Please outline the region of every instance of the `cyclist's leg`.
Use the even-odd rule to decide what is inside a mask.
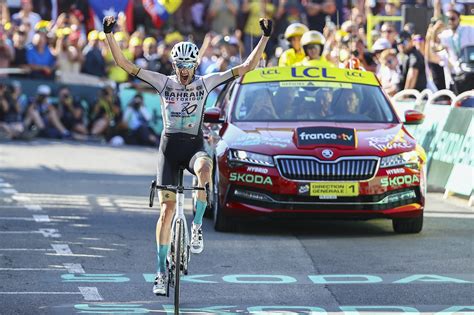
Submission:
[[[160,190],[158,194],[161,209],[160,210],[160,216],[156,226],[156,236],[157,250],[158,272],[164,273],[166,270],[166,256],[169,248],[170,242],[171,226],[175,211],[176,199],[176,195],[174,192],[165,190]],[[177,185],[178,167],[175,163],[171,163],[170,160],[166,158],[160,145],[158,157],[157,176],[157,185]]]
[[[198,186],[204,187],[206,183],[209,183],[209,187],[212,187],[212,160],[209,156],[205,151],[200,151],[195,154],[191,160],[192,169],[197,177],[198,179]],[[203,216],[207,206],[206,191],[198,191],[196,201],[196,214],[193,223],[200,226],[202,223]]]

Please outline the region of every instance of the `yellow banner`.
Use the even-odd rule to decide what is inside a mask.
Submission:
[[[317,67],[309,67],[302,66],[298,67],[284,67],[262,68],[257,69],[245,74],[242,83],[270,82],[307,81],[332,82],[353,83],[364,84],[368,85],[379,86],[379,82],[376,78],[374,73],[368,71],[364,71],[348,69]]]

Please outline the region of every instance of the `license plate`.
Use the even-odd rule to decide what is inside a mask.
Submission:
[[[310,183],[310,196],[338,196],[342,197],[359,196],[359,183],[355,182],[345,183],[332,182],[334,183]]]

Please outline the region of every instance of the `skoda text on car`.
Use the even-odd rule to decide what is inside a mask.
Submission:
[[[258,68],[225,87],[219,96],[215,107],[208,109],[205,114],[205,121],[209,122],[209,140],[214,156],[214,195],[213,201],[214,223],[217,230],[233,230],[237,218],[261,216],[291,218],[332,218],[355,219],[387,218],[393,220],[394,231],[401,233],[418,233],[422,230],[424,202],[426,189],[425,168],[425,153],[408,132],[394,110],[373,73],[350,69],[307,67]],[[415,111],[406,111],[404,124],[420,124],[424,115]]]

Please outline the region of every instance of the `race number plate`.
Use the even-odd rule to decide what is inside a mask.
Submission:
[[[359,196],[359,183],[355,182],[344,183],[334,182],[330,183],[327,182],[323,183],[310,183],[310,196],[331,196],[344,197]]]

